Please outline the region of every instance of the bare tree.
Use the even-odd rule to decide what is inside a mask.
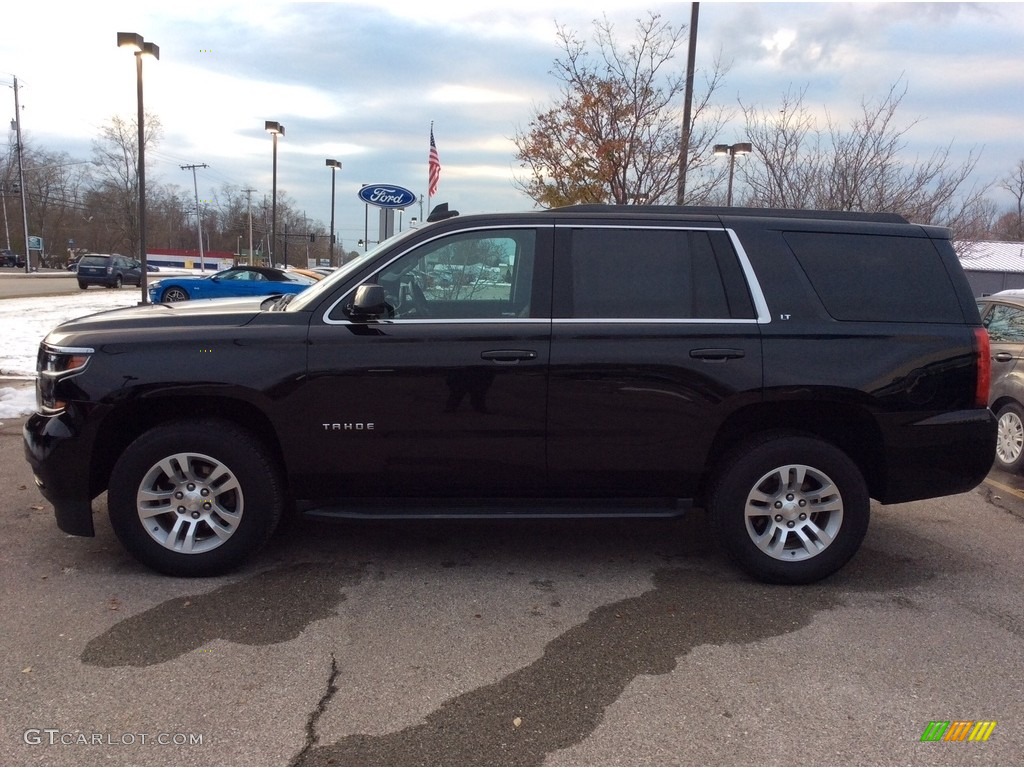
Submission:
[[[860,113],[847,127],[828,117],[823,128],[805,102],[806,90],[784,94],[780,108],[770,109],[742,106],[747,135],[754,148],[753,162],[744,163],[742,175],[749,192],[744,202],[757,207],[806,208],[833,210],[897,212],[919,223],[937,223],[953,227],[958,236],[975,235],[991,212],[984,202],[985,186],[967,187],[980,156],[972,149],[961,164],[952,163],[952,144],[937,148],[926,158],[907,159],[908,133],[919,121],[898,124],[897,114],[907,90],[897,82],[879,101],[862,101]]]
[[[996,235],[1002,239],[1011,240],[1024,240],[1024,159],[1021,159],[1009,174],[999,182],[999,186],[1010,193],[1014,199],[1014,207],[999,218],[996,228]]]
[[[138,198],[138,124],[115,115],[110,122],[102,127],[100,137],[93,142],[93,165],[97,185],[93,193],[112,214],[111,224],[114,230],[115,250],[131,254],[137,246],[139,237]],[[145,129],[144,142],[147,149],[158,143],[162,130],[159,118],[147,113],[145,117]]]
[[[516,158],[529,175],[516,184],[540,205],[553,206],[582,202],[653,203],[674,198],[681,127],[677,111],[672,106],[685,87],[684,73],[668,68],[684,36],[687,25],[674,26],[653,12],[636,22],[635,41],[624,50],[615,40],[614,30],[607,18],[595,21],[593,44],[581,39],[575,32],[559,26],[556,33],[565,56],[555,60],[553,74],[560,83],[560,95],[555,106],[534,113],[526,130],[519,130],[513,138],[517,148]],[[708,82],[708,95],[699,101],[693,122],[703,113],[714,113],[709,100],[722,75],[717,73]],[[698,152],[691,163],[696,168],[706,163]],[[705,136],[698,134],[696,143],[707,141]],[[725,120],[719,112],[719,124]]]

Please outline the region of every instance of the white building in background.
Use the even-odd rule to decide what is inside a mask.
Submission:
[[[976,296],[989,295],[1002,290],[1024,288],[1024,242],[998,241],[955,242],[956,251]]]

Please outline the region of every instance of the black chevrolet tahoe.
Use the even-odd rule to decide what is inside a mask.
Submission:
[[[93,536],[92,501],[105,491],[113,531],[140,562],[171,575],[209,575],[230,570],[265,544],[285,512],[326,516],[679,515],[693,504],[705,509],[722,546],[747,573],[769,582],[806,583],[834,573],[856,553],[868,526],[870,498],[888,504],[964,492],[978,485],[992,465],[997,424],[988,407],[989,340],[946,229],[912,224],[896,215],[746,209],[595,205],[513,214],[448,216],[392,238],[296,296],[158,304],[105,312],[61,324],[42,341],[38,359],[38,410],[24,426],[26,456],[63,532]]]

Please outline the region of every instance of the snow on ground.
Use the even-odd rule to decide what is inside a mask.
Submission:
[[[0,344],[0,378],[9,380],[0,385],[0,418],[14,418],[31,414],[35,408],[35,367],[39,343],[52,328],[67,320],[109,309],[133,306],[139,302],[140,294],[137,288],[125,288],[121,290],[92,289],[73,294],[4,299],[0,303],[0,333],[2,337]]]

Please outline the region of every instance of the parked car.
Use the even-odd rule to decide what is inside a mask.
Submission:
[[[23,268],[27,265],[24,256],[20,255],[9,249],[0,249],[0,266],[9,267],[16,267]]]
[[[92,500],[104,493],[113,531],[135,558],[159,571],[182,576],[224,573],[260,549],[287,511],[327,517],[668,516],[701,506],[724,549],[745,571],[766,582],[807,583],[833,574],[855,555],[868,529],[871,499],[890,504],[965,492],[983,481],[994,460],[997,421],[989,409],[990,340],[946,228],[912,224],[896,215],[724,208],[588,205],[524,213],[451,216],[395,236],[297,295],[125,308],[71,320],[47,334],[38,354],[38,410],[24,425],[25,452],[42,494],[53,504],[61,531],[94,536]],[[431,264],[499,262],[505,274],[467,291],[427,282]]]
[[[1008,472],[1024,473],[1024,361],[1024,290],[1008,290],[978,299],[979,310],[990,337],[992,371],[988,402],[997,419],[998,427],[995,465]]]
[[[76,271],[79,288],[84,290],[93,285],[98,285],[110,288],[120,288],[126,284],[141,286],[141,264],[138,260],[118,254],[100,254],[90,253],[82,256],[78,262],[78,267]]]
[[[315,281],[321,280],[325,275],[317,270],[313,269],[295,268],[289,268],[288,272],[292,274],[302,275],[310,278]]]
[[[150,300],[155,303],[167,303],[198,299],[256,296],[265,296],[273,294],[291,294],[298,293],[316,282],[314,278],[277,268],[254,266],[237,266],[206,276],[174,276],[152,283],[148,288]]]

